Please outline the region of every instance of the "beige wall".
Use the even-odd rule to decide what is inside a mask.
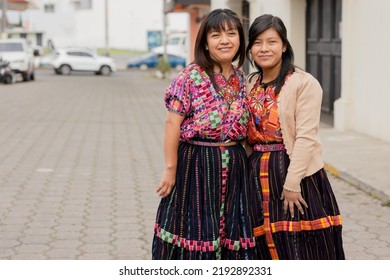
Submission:
[[[390,1],[386,0],[371,1],[367,0],[343,0],[342,29],[342,79],[341,98],[335,102],[335,127],[342,130],[353,130],[390,142],[390,91],[388,83],[389,78],[390,56],[389,52],[390,48],[390,18],[387,14],[390,10]]]

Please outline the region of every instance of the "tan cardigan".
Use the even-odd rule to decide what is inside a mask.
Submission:
[[[283,139],[287,153],[290,159],[290,163],[284,185],[285,189],[296,192],[301,192],[300,183],[302,179],[315,173],[325,166],[321,156],[322,148],[318,132],[319,128],[322,96],[322,89],[319,83],[313,76],[297,68],[282,88],[278,97],[278,110],[279,118]],[[251,90],[252,86],[248,86],[248,90]],[[256,80],[255,76],[252,81]]]

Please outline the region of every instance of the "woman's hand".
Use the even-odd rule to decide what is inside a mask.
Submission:
[[[156,191],[160,197],[164,198],[168,196],[171,192],[175,184],[176,170],[167,168],[164,171],[161,181],[156,190]]]
[[[298,209],[301,214],[304,214],[304,211],[302,205],[308,208],[308,206],[306,202],[303,198],[301,194],[301,192],[293,192],[286,189],[283,189],[281,199],[284,200],[284,211],[286,214],[288,209],[289,209],[291,217],[294,218],[294,204]]]
[[[161,180],[156,190],[160,197],[164,198],[170,194],[175,183],[178,159],[177,158],[180,135],[180,126],[184,118],[184,117],[172,112],[168,112],[165,124],[164,148],[165,156],[165,169]]]

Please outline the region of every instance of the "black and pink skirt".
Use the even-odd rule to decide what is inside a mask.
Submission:
[[[252,259],[255,248],[255,243],[253,235],[253,227],[250,223],[249,200],[247,170],[247,158],[244,148],[238,143],[213,143],[192,141],[191,143],[183,142],[179,143],[176,183],[170,195],[162,199],[158,208],[154,232],[152,251],[152,258],[161,260],[176,259],[212,260],[219,259]]]

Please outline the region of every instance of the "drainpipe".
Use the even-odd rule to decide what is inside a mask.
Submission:
[[[109,51],[109,35],[108,14],[108,0],[105,0],[105,11],[104,9],[105,15],[105,54],[108,58],[110,56]]]

